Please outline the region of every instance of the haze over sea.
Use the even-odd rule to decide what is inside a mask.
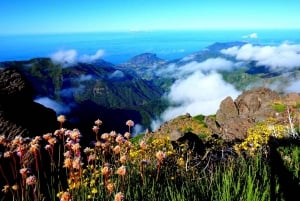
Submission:
[[[102,59],[110,62],[116,64],[124,62],[128,60],[132,57],[142,53],[155,53],[159,57],[168,60],[179,58],[201,50],[210,45],[216,42],[246,41],[254,44],[265,45],[278,45],[284,42],[293,43],[300,43],[300,30],[203,30],[201,31],[139,31],[117,32],[72,33],[48,34],[0,35],[0,61],[25,60],[38,57],[49,57],[56,52],[68,50],[76,50],[77,55],[93,55],[99,50],[103,51]]]

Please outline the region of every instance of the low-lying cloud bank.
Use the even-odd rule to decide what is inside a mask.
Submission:
[[[82,55],[78,55],[78,53],[75,49],[72,49],[68,50],[61,50],[56,52],[51,55],[50,56],[53,62],[59,63],[64,65],[64,67],[67,67],[75,64],[79,62],[86,63],[92,63],[97,60],[103,57],[104,53],[104,51],[100,49],[95,54],[91,55],[86,54]]]
[[[160,126],[162,122],[165,122],[177,116],[188,113],[193,116],[201,114],[206,115],[215,114],[221,101],[228,96],[235,98],[241,93],[233,87],[234,86],[224,81],[219,73],[216,72],[219,70],[228,71],[235,67],[234,63],[223,58],[211,58],[199,63],[194,61],[181,66],[176,66],[176,64],[171,64],[164,69],[159,71],[157,71],[158,75],[167,75],[176,78],[176,80],[171,87],[169,92],[165,96],[171,105],[171,106],[164,111],[161,116],[152,122],[151,129],[155,130]]]
[[[68,105],[61,103],[58,102],[54,100],[47,97],[42,97],[35,99],[34,102],[38,103],[48,108],[52,109],[58,114],[65,114],[70,112],[71,110],[71,109]]]
[[[243,61],[255,61],[257,66],[266,66],[270,68],[270,70],[290,70],[295,68],[300,67],[300,44],[293,44],[283,43],[278,46],[259,46],[250,44],[246,44],[240,47],[236,46],[221,50],[221,53],[235,57],[235,59]]]

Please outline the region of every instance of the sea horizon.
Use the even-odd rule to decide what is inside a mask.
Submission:
[[[145,53],[152,53],[165,60],[172,60],[182,58],[190,54],[200,51],[209,46],[217,42],[229,42],[240,41],[247,42],[259,45],[266,45],[275,46],[284,43],[300,43],[300,30],[296,29],[267,29],[249,30],[243,29],[241,30],[179,30],[157,31],[140,31],[136,30],[132,31],[108,32],[86,32],[72,33],[24,34],[0,35],[0,62],[7,61],[27,60],[42,57],[49,57],[59,51],[63,51],[74,50],[78,56],[83,55],[95,55],[100,49],[102,52],[101,59],[116,64],[122,63],[137,55]]]

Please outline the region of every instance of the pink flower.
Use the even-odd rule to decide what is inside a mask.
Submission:
[[[115,154],[119,154],[120,152],[120,146],[118,145],[114,147],[113,150]]]
[[[160,151],[159,150],[156,154],[156,158],[160,161],[162,161],[165,157],[166,156],[164,152]]]
[[[124,135],[125,138],[128,139],[130,138],[130,133],[128,132],[127,131]]]
[[[26,180],[26,184],[29,185],[34,185],[36,182],[37,181],[35,176],[32,175],[32,176],[27,177]]]
[[[126,167],[123,165],[117,169],[116,174],[123,176],[125,176],[126,172]]]
[[[124,199],[124,194],[122,192],[118,192],[115,196],[115,197],[114,201],[123,201]]]
[[[99,119],[98,119],[93,123],[96,123],[94,124],[98,126],[102,125],[102,121]]]
[[[134,122],[132,120],[128,120],[126,123],[127,126],[132,127],[134,126]]]

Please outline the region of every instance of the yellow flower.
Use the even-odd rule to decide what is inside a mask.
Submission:
[[[90,182],[90,187],[94,186],[95,184],[95,180],[93,178]]]
[[[91,193],[94,194],[95,194],[99,191],[95,188],[92,188],[92,189]]]
[[[185,163],[184,159],[181,157],[177,160],[177,162],[178,166],[183,167],[184,167]]]

